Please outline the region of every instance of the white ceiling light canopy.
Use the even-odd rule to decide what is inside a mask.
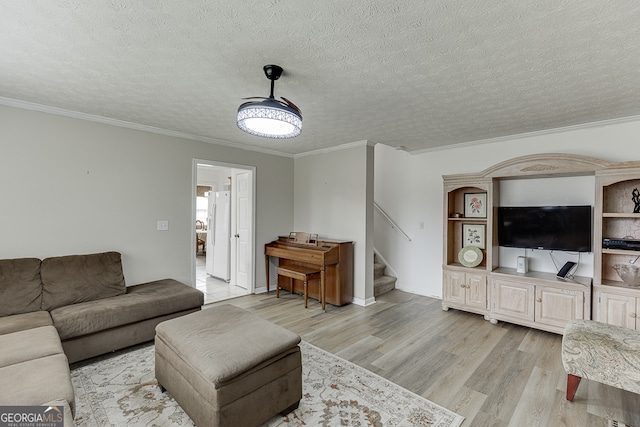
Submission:
[[[285,138],[292,138],[300,135],[302,128],[302,117],[300,109],[288,99],[281,97],[282,101],[278,100],[274,98],[274,82],[282,75],[283,69],[277,65],[265,65],[263,68],[266,76],[271,82],[271,89],[269,98],[261,97],[242,98],[245,99],[263,99],[263,101],[254,101],[243,103],[238,107],[237,124],[240,129],[252,135],[263,137],[280,139]]]

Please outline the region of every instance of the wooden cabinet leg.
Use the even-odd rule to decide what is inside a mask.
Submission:
[[[322,310],[326,312],[326,267],[323,265],[321,268],[321,276],[320,291],[321,295],[320,296],[322,308]]]
[[[566,399],[571,402],[573,402],[579,383],[580,383],[581,377],[570,374],[568,374],[567,379],[567,384]]]
[[[269,270],[269,255],[265,255],[265,261],[266,279],[266,285],[267,291],[268,293],[270,289]]]
[[[304,283],[304,307],[307,308],[308,304],[308,282],[305,278]]]

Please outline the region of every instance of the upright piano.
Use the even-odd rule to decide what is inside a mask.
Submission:
[[[308,244],[304,243],[295,243],[288,237],[281,236],[275,241],[265,244],[265,258],[267,289],[269,292],[270,284],[270,276],[269,271],[270,257],[278,257],[279,266],[284,267],[292,265],[318,268],[321,272],[321,278],[308,281],[308,297],[320,300],[320,282],[324,277],[325,283],[325,298],[328,303],[337,306],[345,305],[352,302],[353,292],[353,241],[334,241],[318,240]],[[286,277],[278,277],[276,287],[293,292],[302,293],[304,288],[303,282],[299,280],[291,280]],[[293,289],[290,288],[293,281]]]

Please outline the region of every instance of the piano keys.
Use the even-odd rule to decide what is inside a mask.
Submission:
[[[265,245],[265,258],[267,289],[268,292],[270,288],[269,260],[271,256],[279,258],[278,265],[283,267],[290,266],[303,266],[313,268],[320,268],[322,278],[308,281],[308,297],[320,301],[321,280],[325,280],[325,298],[328,303],[337,306],[341,306],[352,302],[353,294],[353,241],[334,241],[320,240],[311,244],[294,243],[289,237],[281,237]],[[293,280],[293,289],[291,289],[290,279],[286,277],[278,277],[276,286],[280,286],[280,289],[302,294],[305,286],[301,280]]]

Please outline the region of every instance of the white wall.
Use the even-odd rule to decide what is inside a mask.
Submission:
[[[230,181],[227,177],[231,176],[231,169],[226,167],[218,166],[208,166],[204,164],[200,164],[197,168],[197,185],[206,186],[211,186],[215,192],[224,190],[225,185],[230,185]]]
[[[0,106],[0,181],[2,185],[0,217],[0,258],[43,257],[113,250],[122,252],[125,277],[129,285],[167,277],[191,283],[192,228],[193,158],[257,167],[256,286],[265,286],[265,272],[261,262],[265,243],[293,228],[293,159],[123,128],[66,117],[4,106]],[[169,220],[169,231],[156,231],[156,220]]]
[[[535,206],[586,205],[595,206],[595,176],[580,176],[578,177],[564,177],[518,180],[503,180],[500,184],[500,206]],[[518,256],[527,256],[530,270],[555,273],[568,261],[578,262],[578,268],[574,275],[589,277],[593,277],[593,253],[583,253],[556,251],[523,249],[500,247],[499,257],[501,266],[515,268]]]
[[[375,148],[375,200],[413,239],[409,242],[400,237],[375,214],[375,246],[398,274],[399,278],[397,288],[423,295],[441,297],[442,258],[443,196],[442,175],[479,172],[495,164],[519,156],[541,153],[570,153],[588,156],[614,162],[640,159],[640,121],[623,123],[615,123],[502,141],[461,147],[413,155],[379,144]],[[565,185],[568,191],[577,193],[583,199],[593,200],[593,181],[579,181]],[[549,194],[557,189],[552,180],[544,183],[541,179],[538,194]],[[590,261],[583,259],[586,263],[577,274],[591,276],[593,272],[585,270]],[[549,256],[542,255],[537,265],[543,269],[549,268],[544,259]],[[507,194],[513,195],[522,190],[507,189]],[[424,230],[418,227],[422,220],[425,224]]]
[[[302,156],[295,159],[294,210],[294,231],[304,231],[312,233],[318,233],[321,238],[354,241],[354,304],[366,305],[373,302],[373,276],[372,215],[373,147],[364,142],[346,148]]]

